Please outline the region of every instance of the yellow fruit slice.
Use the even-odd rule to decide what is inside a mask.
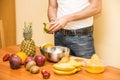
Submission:
[[[102,66],[86,66],[86,71],[87,71],[91,73],[100,73],[104,72],[104,67]]]
[[[79,71],[76,67],[75,69],[68,71],[57,70],[55,69],[52,71],[56,74],[63,75],[68,75],[76,73],[78,71]]]
[[[53,67],[54,69],[59,70],[66,71],[70,71],[75,69],[75,67],[67,63],[57,63],[59,64],[54,64]]]
[[[41,49],[46,48],[50,46],[54,46],[54,44],[50,43],[45,43],[40,46]]]
[[[52,46],[55,46],[51,43],[47,43],[44,45],[44,49],[45,48]]]
[[[23,52],[17,52],[16,55],[20,57],[22,59],[22,63],[20,64],[24,64],[25,59],[27,58],[27,54]]]

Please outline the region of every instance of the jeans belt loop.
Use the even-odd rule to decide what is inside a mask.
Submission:
[[[77,35],[77,34],[76,30],[73,30],[74,34]]]

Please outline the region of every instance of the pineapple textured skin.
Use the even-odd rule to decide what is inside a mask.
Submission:
[[[31,57],[35,56],[36,50],[35,46],[35,42],[32,40],[23,40],[21,46],[21,51],[26,53],[28,56],[33,56]]]

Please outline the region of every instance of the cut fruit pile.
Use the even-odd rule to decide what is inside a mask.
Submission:
[[[43,44],[39,47],[41,52],[44,56],[44,49],[51,46],[54,46],[54,44],[48,42]]]
[[[71,60],[67,57],[63,57],[63,59],[60,59],[62,60],[57,63],[53,65],[54,71],[53,69],[54,73],[62,75],[66,75],[73,74],[81,70],[82,64],[81,62],[78,62],[74,60]],[[68,59],[68,60],[67,61],[67,59]],[[65,61],[64,62],[64,60],[65,60]]]
[[[90,60],[86,65],[86,71],[90,72],[91,73],[99,73],[104,72],[104,67],[99,58],[95,53],[91,58]]]
[[[83,65],[84,68],[85,66],[85,70],[88,72],[93,73],[100,73],[104,72],[105,69],[102,63],[97,55],[98,54],[94,54],[89,61],[88,59],[86,65],[85,64],[86,61],[84,59],[74,58],[70,58],[69,56],[65,56],[57,63],[53,65],[53,69],[54,73],[61,75],[66,75],[73,74],[81,70]],[[83,63],[84,61],[84,65]]]
[[[45,43],[41,45],[40,48],[42,50],[45,48],[52,46],[54,46],[54,44],[50,43]]]

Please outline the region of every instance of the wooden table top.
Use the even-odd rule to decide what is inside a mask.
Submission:
[[[44,69],[50,71],[51,75],[49,79],[46,80],[120,80],[120,69],[110,66],[106,66],[105,68],[105,72],[104,73],[96,74],[89,73],[87,72],[83,69],[79,72],[71,75],[60,75],[54,74],[52,66],[55,63],[53,63],[46,61],[45,65],[41,67],[40,66],[40,70]],[[5,53],[15,53],[19,51],[20,50],[19,46],[12,46],[2,49],[0,49],[0,80],[44,80],[41,74],[42,73],[34,74],[29,73],[31,72],[26,71],[25,67],[22,64],[21,68],[20,68],[16,70],[11,69],[8,60],[7,62],[3,62],[3,60],[2,59]],[[40,54],[39,48],[37,48],[37,54]]]

